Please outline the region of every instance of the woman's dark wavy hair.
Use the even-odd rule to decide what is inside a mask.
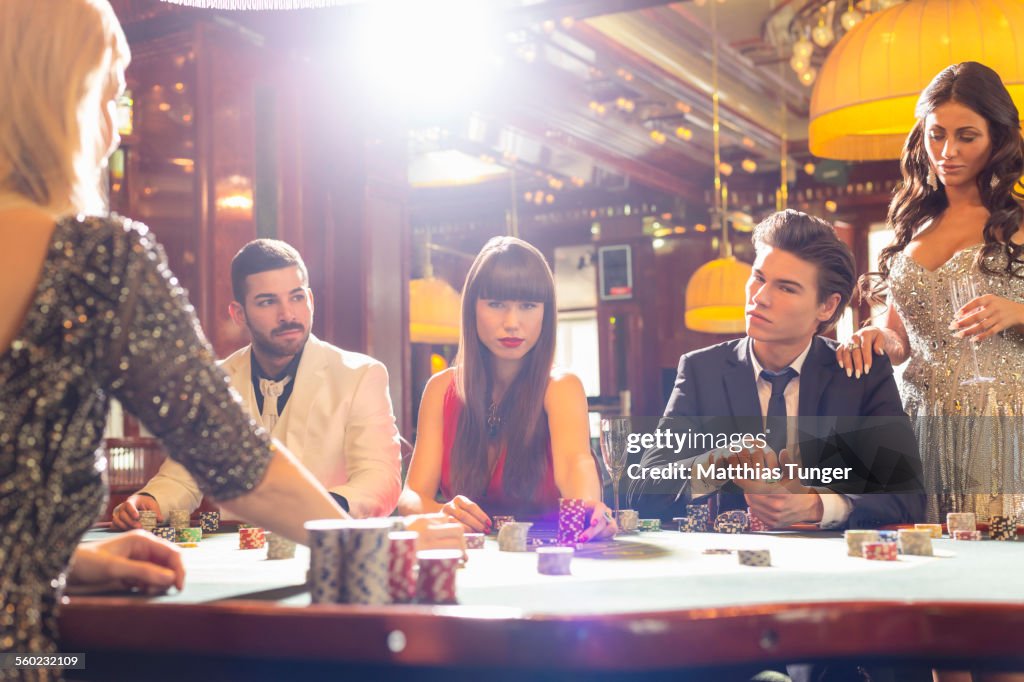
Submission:
[[[905,142],[901,157],[902,182],[896,191],[889,207],[887,222],[895,232],[893,243],[883,249],[880,255],[879,272],[862,275],[859,284],[861,296],[874,303],[884,302],[892,259],[906,247],[920,227],[939,216],[949,205],[944,185],[933,191],[926,183],[929,167],[925,144],[925,118],[938,107],[951,101],[962,104],[982,116],[988,123],[992,147],[990,159],[976,179],[982,203],[990,213],[983,230],[984,244],[975,261],[984,273],[1024,278],[1024,245],[1014,244],[1011,239],[1024,221],[1024,209],[1018,183],[1024,173],[1024,155],[1018,110],[998,74],[990,68],[977,62],[963,62],[948,67],[939,73],[920,95],[915,111],[917,121]],[[1008,259],[1002,273],[990,267],[986,260],[1003,252]]]
[[[459,348],[455,361],[455,384],[458,397],[463,403],[452,448],[452,484],[456,493],[477,499],[486,491],[491,474],[488,459],[489,445],[507,449],[503,478],[504,491],[507,497],[527,505],[541,483],[547,464],[549,433],[544,398],[553,365],[556,334],[556,307],[553,275],[542,254],[527,242],[511,237],[496,237],[487,242],[470,267],[462,293],[462,319]],[[544,310],[541,334],[536,344],[524,357],[522,366],[497,407],[502,426],[494,439],[490,438],[487,421],[494,383],[493,356],[478,337],[476,307],[478,299],[525,301],[544,303]]]

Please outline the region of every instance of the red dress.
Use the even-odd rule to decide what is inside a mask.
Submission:
[[[546,469],[542,481],[533,497],[527,500],[511,498],[505,494],[502,480],[507,451],[503,450],[500,454],[484,496],[474,500],[489,516],[507,514],[522,518],[557,515],[559,492],[555,482],[551,446],[549,441],[546,454]],[[455,383],[453,380],[445,392],[443,403],[443,430],[442,439],[443,445],[441,483],[441,493],[445,500],[450,500],[459,492],[452,489],[451,478],[451,453],[463,404],[457,394]]]

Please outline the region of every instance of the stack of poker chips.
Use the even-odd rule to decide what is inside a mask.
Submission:
[[[416,597],[417,585],[416,571],[417,565],[417,554],[416,545],[419,533],[410,531],[393,531],[388,534],[389,542],[388,588],[391,603],[412,603]]]
[[[428,604],[457,604],[455,585],[456,581],[456,573],[462,557],[462,552],[458,550],[425,550],[417,553],[419,572],[417,582],[416,598],[419,603]],[[502,530],[510,527],[506,524]]]
[[[284,560],[294,558],[296,547],[296,543],[288,539],[277,533],[266,534],[267,548],[267,560]]]
[[[183,543],[193,544],[201,542],[202,537],[202,529],[197,527],[176,528],[176,542]]]
[[[898,546],[899,536],[897,531],[893,530],[878,530],[878,541],[883,542],[887,542],[895,544]]]
[[[930,537],[934,539],[941,539],[943,533],[941,524],[919,523],[915,523],[914,528],[918,530],[928,530],[930,533]]]
[[[523,552],[527,551],[527,538],[529,529],[533,524],[529,522],[510,522],[503,525],[498,533],[499,551]]]
[[[747,511],[749,526],[749,530],[753,532],[761,532],[769,530],[768,526],[755,514],[752,509],[748,507]]]
[[[175,542],[177,531],[173,527],[167,526],[158,526],[152,530],[153,534],[160,538],[168,541],[169,542]]]
[[[766,549],[740,549],[737,551],[739,563],[742,565],[760,567],[767,567],[771,566],[771,560],[770,551]]]
[[[641,532],[652,532],[661,530],[661,523],[660,519],[640,519],[638,529]]]
[[[219,529],[220,513],[216,511],[205,511],[199,513],[200,527],[204,533],[214,533]]]
[[[493,524],[493,529],[495,533],[500,533],[501,528],[506,524],[515,522],[515,518],[513,516],[505,515],[497,515],[492,518]]]
[[[345,563],[345,569],[342,576],[342,595],[345,603],[376,605],[389,603],[389,558],[390,552],[389,539],[392,523],[389,519],[360,519],[343,521],[341,528],[342,556]]]
[[[971,530],[965,529],[956,529],[951,532],[952,539],[960,541],[980,541],[982,538],[981,531],[975,529]]]
[[[339,603],[341,599],[342,579],[344,564],[342,559],[341,526],[344,522],[340,520],[317,520],[304,523],[304,527],[308,534],[310,550],[309,584],[313,604],[322,604]]]
[[[172,509],[169,513],[169,525],[174,529],[186,528],[190,526],[190,513],[188,510],[176,509]]]
[[[1015,524],[1011,524],[1010,520],[1007,516],[999,515],[993,515],[989,521],[989,537],[994,540],[998,540],[1005,541],[1014,539],[1016,534]]]
[[[465,533],[464,535],[467,549],[483,549],[485,545],[485,534],[481,533]]]
[[[844,536],[846,540],[848,552],[848,556],[859,557],[863,557],[863,544],[870,542],[880,542],[879,532],[875,530],[867,530],[853,529],[845,531]]]
[[[639,525],[639,513],[635,510],[620,510],[615,513],[615,518],[620,532],[625,533],[633,533],[637,532]]]
[[[260,549],[265,546],[266,538],[264,529],[252,527],[239,528],[239,548],[244,550],[247,549]]]
[[[899,551],[906,555],[931,556],[933,555],[932,539],[933,535],[932,530],[927,528],[916,528],[914,529],[900,529],[898,533]]]
[[[693,520],[693,532],[709,532],[712,528],[710,512],[710,507],[706,504],[691,504],[686,506],[687,512],[687,517]]]
[[[719,533],[736,534],[745,532],[749,526],[749,520],[746,512],[739,510],[731,510],[722,513],[717,516],[714,523],[714,530]]]
[[[143,510],[139,510],[139,521],[141,528],[150,532],[153,532],[157,525],[157,512],[152,510]]]
[[[554,546],[547,547],[537,547],[536,552],[538,559],[538,573],[546,575],[569,575],[571,572],[571,562],[575,551],[572,547]]]
[[[557,544],[562,546],[575,547],[579,540],[579,536],[584,530],[586,519],[586,506],[584,500],[572,498],[559,498],[559,506],[557,532]]]
[[[957,530],[966,530],[973,531],[977,529],[976,517],[973,512],[952,512],[947,514],[947,531],[952,538]]]
[[[877,542],[867,542],[863,543],[862,547],[863,557],[869,560],[894,561],[898,560],[898,548],[896,543],[890,542],[879,541]]]

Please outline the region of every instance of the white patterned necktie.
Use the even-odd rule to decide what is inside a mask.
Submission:
[[[260,377],[259,382],[260,390],[263,396],[263,407],[261,415],[261,420],[268,433],[272,433],[275,426],[279,418],[278,409],[278,399],[283,393],[286,384],[293,378],[289,376],[279,381],[274,381]]]

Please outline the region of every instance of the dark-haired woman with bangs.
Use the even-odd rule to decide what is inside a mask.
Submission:
[[[556,317],[553,275],[541,253],[530,244],[508,236],[489,240],[472,264],[462,293],[462,326],[459,350],[453,367],[434,376],[426,385],[420,408],[416,444],[399,507],[402,513],[446,512],[472,531],[486,532],[492,529],[492,515],[507,514],[522,519],[556,516],[559,497],[586,499],[591,517],[583,541],[614,535],[615,526],[607,507],[601,501],[601,483],[590,447],[586,397],[580,380],[573,374],[553,370]]]
[[[888,218],[895,240],[881,252],[880,271],[861,278],[862,293],[875,302],[888,302],[881,325],[859,329],[851,343],[838,349],[838,362],[850,372],[870,371],[873,353],[887,353],[895,366],[909,359],[901,385],[906,410],[915,421],[929,493],[928,520],[944,520],[947,511],[974,511],[982,521],[996,514],[1020,521],[1024,507],[1024,456],[1019,445],[1024,439],[1024,229],[1024,216],[1018,184],[1024,170],[1020,121],[1014,102],[995,71],[977,62],[963,62],[941,71],[921,94],[916,107],[917,122],[906,140],[901,160],[903,180],[890,205]],[[978,296],[958,309],[950,301],[951,282],[967,277],[974,280]],[[996,380],[965,385],[975,371],[963,339],[974,344],[982,375]]]

